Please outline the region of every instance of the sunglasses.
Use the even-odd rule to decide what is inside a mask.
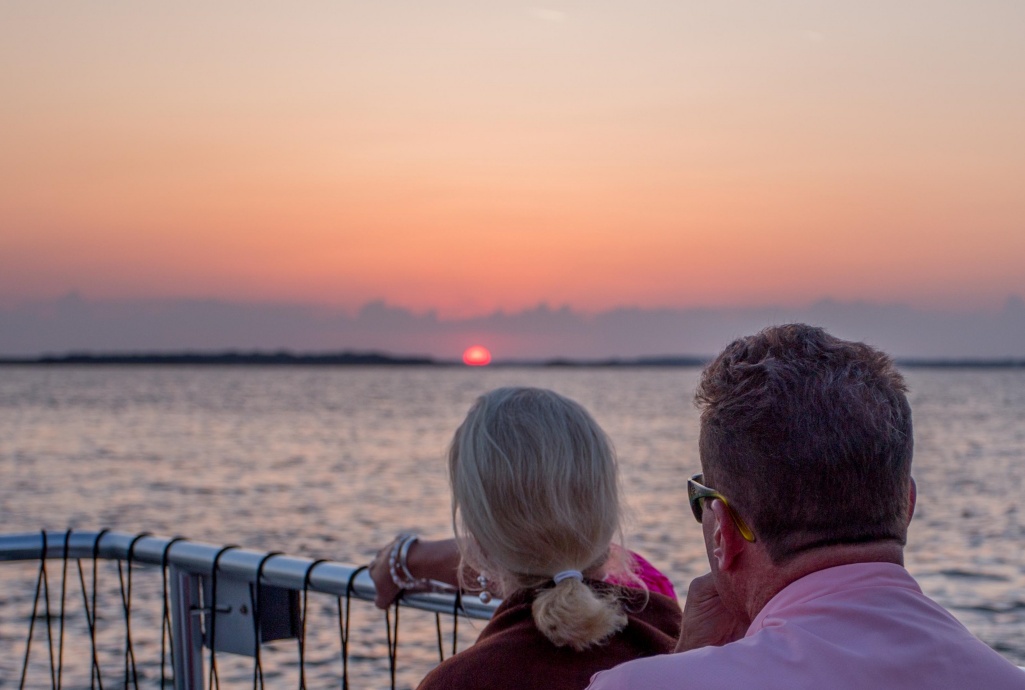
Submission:
[[[694,474],[688,481],[687,488],[689,501],[695,519],[700,523],[702,522],[704,499],[717,499],[722,501],[744,539],[750,542],[755,542],[756,538],[753,532],[732,507],[724,496],[718,492],[703,485],[703,473]]]

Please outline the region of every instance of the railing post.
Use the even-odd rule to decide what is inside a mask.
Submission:
[[[169,577],[174,658],[173,665],[175,690],[204,690],[203,656],[203,641],[201,605],[199,589],[200,576],[192,574],[172,564],[169,568]]]

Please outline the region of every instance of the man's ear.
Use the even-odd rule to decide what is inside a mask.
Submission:
[[[743,537],[725,504],[720,499],[715,499],[710,502],[710,507],[714,516],[712,538],[712,556],[716,559],[718,570],[727,571],[733,567],[736,559],[746,547],[748,543]]]
[[[914,514],[917,496],[917,491],[916,482],[912,476],[909,483],[909,504],[907,522],[910,524]]]

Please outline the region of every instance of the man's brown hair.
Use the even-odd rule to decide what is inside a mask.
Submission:
[[[861,342],[844,341],[806,324],[792,324],[768,328],[755,335],[734,341],[704,370],[695,398],[701,414],[700,453],[706,484],[726,495],[765,545],[773,562],[780,563],[802,551],[823,546],[889,540],[905,543],[913,441],[911,412],[903,378],[887,355]]]

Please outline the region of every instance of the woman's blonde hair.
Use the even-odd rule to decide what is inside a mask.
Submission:
[[[500,388],[478,398],[454,436],[449,453],[453,522],[465,566],[484,572],[507,593],[522,588],[540,588],[531,610],[538,629],[556,645],[582,649],[601,642],[626,625],[626,617],[614,596],[596,592],[584,582],[570,577],[551,587],[553,574],[572,569],[600,578],[612,541],[620,532],[620,510],[616,456],[609,438],[581,405],[551,391],[533,388]]]

